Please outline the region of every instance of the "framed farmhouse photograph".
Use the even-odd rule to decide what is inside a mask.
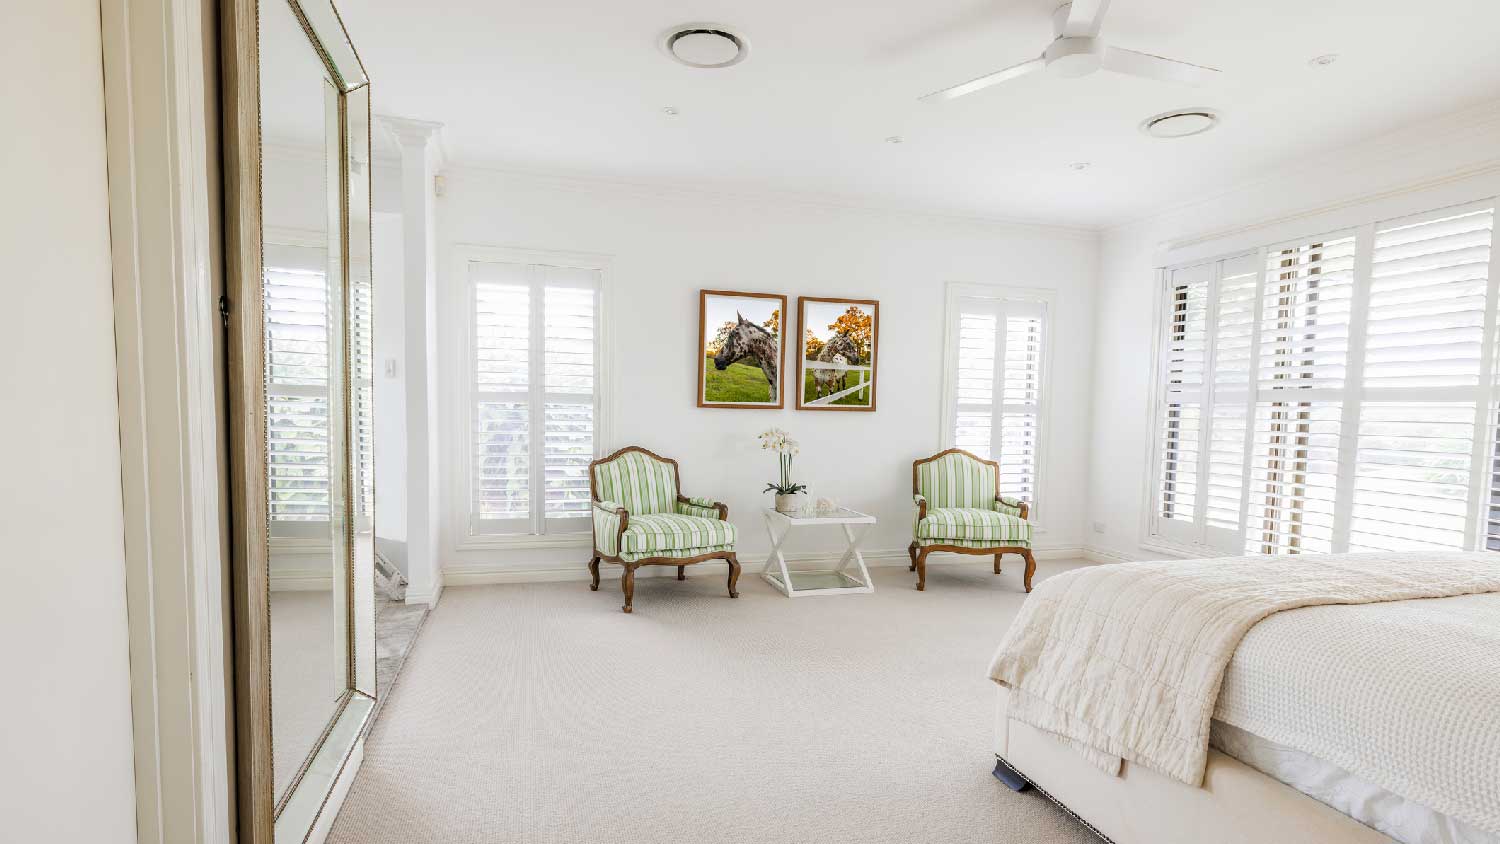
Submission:
[[[698,407],[783,408],[785,379],[782,375],[785,360],[783,327],[788,301],[785,295],[711,290],[700,290],[700,326],[698,346]]]
[[[799,354],[797,404],[798,409],[817,410],[874,411],[876,407],[876,370],[879,302],[874,300],[798,297]]]

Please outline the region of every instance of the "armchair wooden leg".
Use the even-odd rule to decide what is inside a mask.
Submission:
[[[628,562],[624,564],[624,569],[621,578],[621,584],[625,602],[622,608],[624,613],[631,613],[633,601],[635,565]]]
[[[738,593],[736,587],[741,571],[741,567],[735,554],[731,553],[727,560],[729,566],[728,579],[728,590],[730,598],[738,598]]]
[[[1002,554],[996,553],[994,556],[993,572],[997,575],[1001,573],[1001,560]]]
[[[600,583],[600,558],[594,555],[589,562],[588,567],[591,574],[591,578],[590,591],[597,591]]]
[[[925,591],[926,565],[926,561],[927,557],[930,552],[929,548],[924,547],[917,553],[914,564],[918,575],[918,580],[916,588],[919,591]]]
[[[909,546],[908,550],[911,563],[909,567],[909,571],[916,571],[916,561],[918,545],[914,540]]]
[[[1032,592],[1032,579],[1036,566],[1035,559],[1031,551],[1028,549],[1022,552],[1022,554],[1026,562],[1024,577],[1024,586],[1027,593]]]
[[[681,581],[685,580],[685,566],[677,566],[677,580]]]

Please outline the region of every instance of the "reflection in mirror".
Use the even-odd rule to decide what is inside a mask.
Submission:
[[[262,115],[268,142],[307,153],[264,155],[262,165],[262,212],[270,590],[271,714],[274,792],[278,805],[285,799],[336,713],[348,684],[347,578],[349,553],[346,519],[348,444],[343,407],[348,383],[344,363],[344,300],[339,236],[341,144],[337,94],[322,62],[288,3],[267,2],[260,13]]]

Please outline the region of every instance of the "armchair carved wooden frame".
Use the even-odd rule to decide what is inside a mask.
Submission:
[[[628,446],[589,464],[590,495],[594,518],[593,555],[588,565],[591,576],[590,591],[597,591],[600,583],[600,562],[607,562],[622,565],[621,587],[624,597],[623,613],[632,613],[635,570],[643,566],[677,566],[677,580],[685,580],[685,566],[712,560],[724,560],[729,566],[727,585],[730,599],[739,597],[736,586],[742,569],[730,540],[729,546],[690,556],[633,556],[624,550],[624,537],[630,526],[631,512],[627,507],[600,498],[598,467],[611,463],[631,453],[638,453],[671,467],[675,515],[701,514],[700,518],[710,518],[707,513],[715,513],[718,521],[727,523],[728,506],[720,502],[689,498],[680,493],[680,475],[678,463],[639,446]],[[601,543],[600,527],[613,528],[613,532]],[[617,518],[618,525],[611,524]]]
[[[911,561],[909,569],[918,573],[917,591],[925,591],[927,555],[936,551],[970,555],[993,555],[993,570],[996,575],[1001,574],[1001,556],[1008,553],[1017,554],[1025,559],[1024,586],[1026,593],[1032,592],[1032,580],[1036,565],[1032,550],[1028,545],[1003,544],[1003,540],[994,545],[943,543],[941,539],[924,542],[915,537],[908,548]],[[995,501],[987,502],[992,508],[997,502],[1018,510],[1017,517],[1027,521],[1030,507],[1027,502],[1019,501],[1012,503],[999,494],[999,462],[981,458],[963,449],[951,448],[926,458],[912,461],[912,490],[917,509],[917,525],[928,516],[928,504],[919,487],[919,471],[921,466],[951,455],[958,454],[991,468],[994,474]]]

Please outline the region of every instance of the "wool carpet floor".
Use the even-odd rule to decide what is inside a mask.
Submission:
[[[927,591],[919,593],[905,567],[876,569],[874,594],[786,599],[750,571],[741,577],[739,600],[727,599],[722,571],[704,567],[688,580],[637,577],[634,614],[621,614],[618,578],[605,578],[598,593],[579,582],[449,588],[428,621],[367,742],[365,760],[329,839],[333,844],[463,844],[467,842],[714,844],[718,842],[890,842],[1026,842],[1030,844],[1097,844],[1091,833],[1037,793],[1013,794],[991,776],[994,688],[985,675],[989,658],[1022,601],[1019,558],[1007,557],[1004,575],[991,574],[987,557],[931,563]],[[1081,564],[1043,561],[1037,579]]]

